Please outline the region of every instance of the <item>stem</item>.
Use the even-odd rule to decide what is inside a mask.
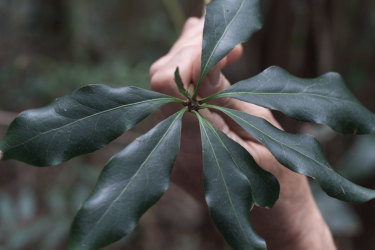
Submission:
[[[217,98],[221,98],[222,97],[220,93],[216,93],[212,95],[211,95],[200,100],[201,103],[205,103],[212,100]]]
[[[199,106],[201,109],[206,108],[210,108],[217,109],[217,106],[208,104],[204,104]]]
[[[175,97],[169,96],[171,98],[176,102],[181,103],[185,103],[185,101],[179,98]]]
[[[201,110],[200,102],[198,101],[189,99],[184,105],[185,106],[187,106],[189,112],[198,111],[200,108]]]

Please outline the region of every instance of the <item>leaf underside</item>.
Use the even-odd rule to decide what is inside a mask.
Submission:
[[[271,67],[256,76],[239,82],[219,93],[209,97],[204,100],[205,101],[221,97],[231,97],[282,112],[286,115],[297,120],[326,124],[338,132],[351,134],[355,133],[360,134],[375,133],[375,114],[372,113],[360,103],[346,87],[343,80],[339,74],[331,72],[314,79],[307,79],[295,77],[279,67]]]
[[[250,222],[250,210],[253,205],[252,191],[250,182],[236,165],[236,159],[232,158],[233,155],[229,152],[222,140],[223,136],[218,136],[218,131],[211,126],[204,118],[197,114],[200,124],[203,150],[204,180],[206,199],[212,218],[217,227],[229,244],[235,249],[265,249],[266,245],[263,239],[258,236],[254,231]]]
[[[261,17],[260,4],[260,0],[233,0],[229,1],[225,0],[216,0],[207,5],[206,12],[203,36],[201,66],[201,71],[196,90],[196,93],[199,89],[200,83],[209,70],[223,58],[238,44],[247,41],[250,36],[256,31],[260,29],[262,25]]]
[[[357,185],[351,182],[335,172],[327,161],[318,142],[312,136],[303,134],[301,135],[291,134],[278,129],[263,119],[258,117],[254,116],[238,111],[215,106],[210,106],[223,112],[234,120],[252,136],[266,146],[280,163],[295,172],[309,176],[316,180],[327,194],[338,199],[349,202],[364,202],[375,198],[375,190],[368,189]]]
[[[170,117],[160,123],[146,134],[138,138],[110,160],[102,172],[93,192],[78,213],[72,225],[70,244],[70,249],[85,250],[101,248],[129,234],[135,227],[138,220],[146,210],[159,200],[168,187],[170,175],[171,171],[180,147],[181,119],[185,109]]]
[[[48,106],[23,112],[12,122],[6,134],[0,143],[0,150],[4,152],[3,160],[14,159],[38,166],[56,165],[79,155],[92,152],[103,147],[142,120],[159,107],[169,102],[176,101],[176,99],[159,93],[134,87],[113,88],[103,85],[90,85],[79,89],[69,95],[60,98]]]

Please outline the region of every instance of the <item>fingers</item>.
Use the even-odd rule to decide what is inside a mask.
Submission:
[[[220,68],[221,69],[222,69],[229,65],[234,63],[238,60],[239,60],[243,53],[243,48],[242,44],[238,44],[238,45],[234,47],[232,51],[218,63]]]
[[[201,44],[203,29],[203,19],[195,18],[189,18],[186,22],[181,35],[168,53],[153,64],[150,69],[150,74],[151,86],[153,90],[181,98],[182,96],[177,89],[174,82],[174,73],[177,67],[179,68],[180,75],[186,90],[188,87],[189,83],[193,81],[193,65],[200,63],[200,58]]]
[[[181,98],[184,98],[178,91],[174,81],[174,73],[176,68],[179,67],[180,75],[186,90],[190,83],[197,83],[200,74],[201,60],[201,43],[204,23],[202,18],[191,18],[187,20],[180,37],[166,56],[162,57],[151,66],[150,71],[151,85],[153,90]],[[243,52],[243,47],[238,45],[224,58],[208,72],[201,85],[199,96],[203,97],[208,96],[221,91],[229,87],[230,83],[221,72],[224,67],[238,60]],[[213,101],[213,104],[235,109],[261,117],[265,119],[280,128],[280,127],[269,110],[252,104],[229,98],[221,98]],[[223,114],[219,114],[225,118],[226,123],[244,139],[252,139],[240,127]]]
[[[182,95],[178,91],[175,84],[174,79],[174,73],[177,67],[179,67],[180,75],[182,80],[184,84],[185,89],[187,89],[189,83],[192,82],[193,68],[192,68],[196,60],[199,60],[200,51],[198,47],[190,46],[184,48],[180,50],[176,56],[168,56],[153,64],[150,70],[150,76],[151,86],[153,90],[174,96],[182,98]]]
[[[188,46],[192,44],[201,44],[202,42],[204,23],[204,19],[202,18],[190,17],[192,18],[187,19],[180,36],[171,49],[170,52],[173,52],[177,48],[185,46]]]
[[[229,81],[227,80],[221,72],[220,66],[216,65],[208,72],[206,76],[203,80],[199,91],[199,96],[201,97],[205,97],[214,94],[223,90],[229,87],[230,85]],[[199,74],[198,72],[198,76],[194,76],[194,79],[199,78]],[[197,80],[193,81],[197,83]]]
[[[197,46],[197,49],[200,50],[200,44],[202,40],[203,28],[203,19],[195,18],[197,17],[192,17],[187,20],[180,36],[167,54],[159,59],[151,66],[150,71],[150,75],[154,74],[159,70],[163,68],[167,63],[171,61],[172,58],[177,56],[181,57],[181,53],[185,48]]]
[[[189,18],[186,22],[181,35],[168,53],[153,64],[150,69],[150,73],[151,85],[153,90],[168,94],[175,96],[182,97],[176,88],[174,81],[174,72],[177,67],[179,67],[180,75],[186,89],[190,83],[197,83],[201,70],[200,66],[201,62],[201,47],[204,22],[204,18]],[[230,86],[229,82],[225,78],[221,73],[221,69],[230,64],[238,60],[242,54],[243,50],[242,46],[238,45],[209,72],[203,81],[201,89],[199,93],[200,96],[207,96]]]

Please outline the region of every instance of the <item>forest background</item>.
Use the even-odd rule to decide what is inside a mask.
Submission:
[[[71,92],[78,87],[93,83],[103,83],[113,86],[133,85],[149,88],[149,68],[152,63],[167,52],[179,34],[186,18],[190,16],[201,16],[203,4],[201,0],[144,0],[132,1],[110,0],[0,0],[0,139],[13,117],[22,110],[39,107],[48,104],[57,97]],[[252,76],[272,65],[281,66],[298,77],[314,77],[329,71],[336,71],[343,75],[349,88],[367,108],[375,113],[375,0],[263,0],[264,28],[255,34],[245,46],[244,56],[239,62],[226,69],[225,73],[232,82]],[[74,159],[57,167],[47,168],[37,168],[13,161],[0,164],[0,249],[13,250],[42,249],[66,249],[70,225],[80,205],[89,195],[102,167],[109,158],[132,140],[149,129],[154,120],[149,118],[101,151]],[[106,249],[110,250],[121,249],[159,250],[172,249],[193,250],[230,249],[212,226],[204,208],[173,184],[164,197],[142,218],[138,227],[132,235]],[[275,113],[285,128],[294,132],[312,133],[322,144],[329,161],[346,177],[366,187],[375,188],[375,136],[342,136],[323,126],[292,122],[279,113]],[[375,250],[375,200],[362,204],[348,205],[328,197],[312,185],[315,197],[333,233],[340,250],[364,249]]]

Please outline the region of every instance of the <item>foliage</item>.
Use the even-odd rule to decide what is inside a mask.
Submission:
[[[375,129],[375,115],[369,111],[346,89],[340,76],[333,72],[314,79],[296,78],[278,67],[271,67],[256,76],[240,82],[221,92],[201,99],[197,96],[203,79],[209,70],[239,43],[246,41],[261,26],[260,5],[259,0],[214,0],[207,7],[203,40],[201,73],[195,92],[191,95],[184,89],[177,69],[174,75],[178,89],[185,96],[185,100],[134,87],[113,88],[103,85],[90,85],[79,89],[71,94],[58,99],[49,106],[21,113],[11,124],[0,145],[3,160],[15,159],[38,166],[55,165],[79,155],[95,151],[103,147],[139,122],[164,104],[173,102],[182,104],[182,109],[156,126],[144,135],[138,138],[111,159],[104,168],[93,192],[77,214],[71,229],[70,249],[95,249],[106,246],[130,233],[143,213],[159,199],[168,187],[170,174],[179,150],[182,116],[188,111],[197,115],[201,129],[206,199],[214,222],[229,244],[235,249],[266,249],[266,244],[252,228],[248,212],[254,204],[271,208],[278,198],[279,184],[273,176],[259,167],[248,152],[217,129],[198,112],[205,108],[216,109],[228,115],[246,131],[269,149],[279,162],[293,171],[313,177],[329,195],[345,201],[362,202],[375,198],[375,191],[358,186],[336,173],[325,158],[317,141],[310,136],[290,134],[276,128],[263,119],[252,115],[208,104],[212,99],[226,97],[235,98],[280,111],[294,119],[325,124],[342,133],[373,133]]]

